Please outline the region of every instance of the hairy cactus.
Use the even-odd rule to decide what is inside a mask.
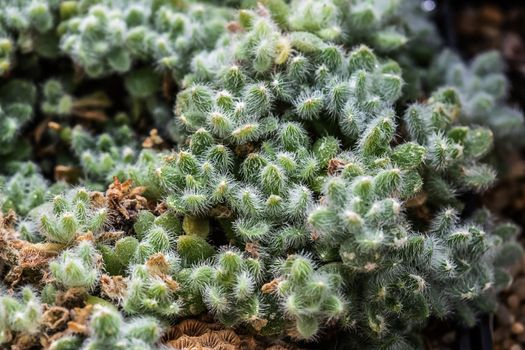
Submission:
[[[53,343],[50,349],[56,350],[77,349],[93,350],[110,347],[114,349],[154,349],[154,345],[160,337],[161,329],[159,325],[154,319],[146,318],[141,318],[133,319],[128,322],[125,321],[120,313],[116,310],[107,306],[95,305],[88,324],[91,331],[89,338],[80,346],[80,340],[74,336],[64,337]]]
[[[211,47],[222,31],[227,19],[227,11],[200,4],[164,4],[148,1],[122,1],[118,2],[100,1],[94,7],[73,3],[62,6],[69,16],[61,25],[62,34],[60,44],[61,49],[83,67],[89,75],[95,77],[108,74],[112,72],[123,73],[130,71],[135,61],[152,62],[161,68],[174,71],[187,69],[187,57],[197,49]]]
[[[354,295],[353,288],[345,293],[341,282],[329,281],[331,275],[315,271],[314,264],[303,258],[297,258],[310,273],[299,289],[315,288],[318,281],[325,292],[313,301],[308,301],[308,295],[296,295],[292,282],[285,283],[280,296],[286,300],[300,298],[286,315],[294,320],[298,337],[313,338],[324,323],[335,320],[364,330],[372,344],[404,342],[404,332],[423,323],[431,315],[446,315],[450,312],[462,313],[466,307],[458,301],[466,299],[433,295],[427,292],[454,286],[450,281],[432,280],[432,271],[422,270],[429,258],[450,273],[449,278],[461,280],[467,277],[455,271],[454,250],[473,251],[470,261],[463,257],[467,272],[476,281],[495,274],[487,249],[497,253],[502,242],[477,226],[469,226],[463,231],[454,222],[438,235],[429,230],[424,236],[415,230],[406,217],[404,203],[426,189],[429,203],[444,206],[457,204],[455,192],[468,190],[481,191],[492,185],[496,174],[491,167],[478,161],[492,149],[491,130],[461,124],[462,103],[457,92],[450,88],[439,89],[425,105],[412,105],[407,110],[404,120],[410,142],[394,144],[397,120],[392,104],[401,96],[403,83],[400,67],[394,62],[381,60],[365,45],[349,51],[337,46],[314,30],[285,32],[268,16],[245,11],[240,13],[239,22],[245,31],[229,35],[226,45],[199,57],[200,66],[209,68],[194,70],[185,80],[189,86],[178,95],[176,115],[189,132],[189,146],[161,167],[160,176],[164,178],[168,205],[177,213],[209,218],[220,222],[225,234],[242,247],[254,244],[261,250],[284,256],[314,244],[315,258],[336,271],[335,275],[359,284],[366,294]],[[490,278],[480,286],[471,285],[473,299],[485,297],[497,284]],[[361,310],[366,318],[355,318],[345,307],[348,303]],[[277,280],[289,281],[288,273],[285,269],[276,275]],[[465,231],[466,241],[461,243],[447,236],[455,237]],[[308,310],[310,302],[315,313],[301,312],[301,304]],[[216,298],[225,297],[218,289],[213,291]],[[333,314],[321,312],[325,308],[334,307]],[[309,140],[312,133],[325,136]],[[469,271],[476,267],[484,271]]]
[[[107,209],[103,207],[98,207],[92,203],[89,192],[84,189],[72,190],[64,194],[56,195],[48,206],[43,207],[38,210],[36,215],[43,235],[49,240],[53,242],[68,244],[74,241],[79,235],[89,233],[95,234],[100,233],[107,221]]]
[[[0,344],[8,343],[14,335],[13,333],[35,334],[39,329],[42,316],[42,306],[39,299],[29,287],[25,287],[21,292],[20,299],[5,295],[0,295]]]
[[[128,165],[135,163],[136,157],[136,152],[132,134],[128,127],[123,126],[111,134],[107,133],[98,135],[96,138],[80,128],[73,129],[72,134],[72,147],[75,153],[80,160],[81,165],[87,178],[104,183],[111,182],[112,177],[122,171]]]
[[[490,52],[477,56],[470,64],[466,64],[455,54],[449,51],[444,51],[435,59],[435,63],[431,67],[431,72],[435,74],[436,84],[446,84],[454,87],[458,90],[463,108],[460,118],[470,124],[477,124],[491,128],[496,140],[503,147],[509,148],[513,145],[519,145],[525,132],[522,113],[504,104],[508,94],[508,83],[504,73],[504,64],[498,52]]]
[[[63,116],[68,115],[72,113],[73,105],[73,98],[66,90],[62,82],[58,80],[54,79],[49,79],[44,85],[42,89],[43,97],[43,101],[41,105],[42,112],[48,115],[52,115]]]
[[[429,100],[427,105],[413,104],[405,111],[404,120],[410,137],[415,141],[426,148],[425,153],[425,183],[424,187],[429,196],[429,202],[436,202],[440,205],[452,205],[458,193],[466,191],[481,192],[487,189],[495,182],[496,172],[490,165],[482,163],[483,158],[493,149],[493,131],[485,127],[462,125],[460,121],[460,117],[464,110],[461,104],[458,92],[451,88],[444,88],[435,92]],[[398,146],[400,151],[404,146]]]
[[[187,271],[183,271],[183,276],[180,277],[184,284],[189,286],[191,290],[201,295],[205,306],[224,324],[228,326],[243,324],[249,325],[259,330],[261,321],[266,322],[267,304],[257,287],[264,276],[264,262],[260,259],[254,257],[230,247],[219,251],[211,263],[207,262],[200,263]]]
[[[20,153],[20,146],[22,142],[17,142],[23,127],[30,121],[33,115],[33,108],[36,98],[36,89],[31,83],[23,80],[17,80],[13,79],[7,83],[0,86],[0,129],[1,133],[0,140],[0,154],[6,157],[10,153]],[[15,156],[15,159],[19,158]]]
[[[39,0],[19,0],[15,1],[1,0],[0,5],[2,6],[4,15],[0,20],[0,76],[13,69],[16,64],[16,51],[27,53],[37,53],[45,57],[55,57],[57,53],[57,39],[53,30],[56,23],[56,14],[59,5],[59,1]]]
[[[30,210],[44,203],[48,188],[48,183],[37,170],[36,165],[30,163],[25,164],[20,164],[17,168],[15,173],[11,176],[4,176],[0,177],[0,187],[3,191],[0,195],[0,202],[2,209],[6,212],[11,208],[21,215],[27,215]]]
[[[70,250],[63,252],[58,259],[50,263],[49,267],[53,276],[59,284],[68,289],[70,288],[81,287],[89,289],[93,288],[98,278],[97,259],[97,253],[90,243],[84,242]]]
[[[344,282],[340,274],[336,272],[317,270],[315,264],[310,257],[299,255],[290,255],[277,268],[278,283],[275,291],[287,316],[293,320],[295,329],[290,333],[303,338],[310,339],[316,336],[323,324],[344,317],[348,312],[348,301],[340,292]]]

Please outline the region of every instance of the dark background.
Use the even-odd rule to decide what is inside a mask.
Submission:
[[[434,0],[436,7],[431,13],[444,39],[444,44],[452,48],[467,60],[479,53],[489,50],[498,50],[506,61],[506,72],[510,82],[509,104],[525,111],[525,0],[502,0],[498,1],[464,0]],[[440,341],[435,342],[429,349],[442,349],[525,350],[525,332],[517,332],[516,323],[525,324],[525,259],[514,268],[514,284],[500,296],[500,307],[494,318],[485,317],[475,330],[459,330],[455,335],[455,341],[448,348],[446,338],[449,331],[445,330]],[[510,168],[500,175],[500,183],[482,198],[482,203],[504,219],[510,219],[522,226],[522,232],[525,232],[525,149],[509,152],[507,162]],[[428,339],[435,339],[439,331],[430,330]],[[520,238],[525,248],[524,233]]]

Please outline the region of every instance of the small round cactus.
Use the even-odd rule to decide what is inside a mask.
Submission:
[[[80,287],[88,289],[92,289],[95,285],[98,279],[99,269],[98,264],[99,256],[90,242],[82,242],[79,245],[72,249],[62,253],[59,258],[49,264],[49,267],[52,275],[60,285],[67,289],[72,288]]]
[[[103,206],[100,207],[92,202],[89,192],[85,189],[80,188],[61,194],[55,196],[49,206],[45,206],[36,211],[37,220],[43,235],[51,241],[59,243],[70,244],[80,235],[89,233],[96,234],[100,233],[104,228],[108,219],[108,210]]]

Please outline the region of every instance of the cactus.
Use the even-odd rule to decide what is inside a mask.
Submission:
[[[504,73],[504,64],[498,52],[491,51],[480,55],[467,65],[455,54],[446,50],[435,58],[435,63],[431,66],[430,71],[433,76],[433,83],[437,85],[447,84],[454,87],[458,90],[461,103],[464,107],[460,118],[470,124],[477,124],[490,128],[494,134],[495,140],[499,148],[503,149],[520,145],[524,134],[523,117],[521,112],[504,104],[508,94],[508,83]]]
[[[46,194],[48,190],[48,183],[39,172],[38,168],[35,164],[29,163],[24,164],[19,164],[15,173],[10,176],[2,176],[2,193],[0,196],[0,201],[3,210],[6,212],[11,208],[21,215],[26,215],[34,208],[44,203]]]
[[[89,320],[88,326],[91,331],[90,336],[83,343],[79,337],[75,336],[65,336],[52,343],[50,349],[56,350],[77,349],[101,349],[108,346],[115,349],[155,349],[154,345],[160,337],[161,331],[160,325],[153,319],[149,318],[139,318],[128,320],[124,320],[121,314],[116,310],[107,306],[95,305]]]
[[[127,165],[136,163],[136,146],[133,140],[131,131],[127,126],[122,126],[112,134],[107,133],[98,135],[96,138],[80,128],[77,127],[73,129],[71,139],[73,151],[79,159],[82,167],[87,178],[96,182],[109,183],[113,177],[123,171]]]
[[[20,149],[16,150],[16,146],[23,146],[23,143],[18,141],[23,128],[31,119],[33,115],[33,110],[36,99],[36,89],[30,82],[22,80],[14,79],[0,86],[0,130],[2,135],[0,138],[0,154],[5,156],[11,153],[20,153]]]
[[[131,70],[134,62],[141,61],[155,64],[164,70],[177,71],[187,69],[188,57],[197,49],[204,47],[212,47],[217,37],[221,32],[226,22],[228,11],[201,4],[164,4],[148,1],[124,1],[120,2],[102,1],[93,6],[73,4],[66,10],[70,15],[61,25],[62,34],[60,41],[60,49],[83,67],[90,76],[97,77],[114,72],[122,74],[129,72],[130,77],[138,73]]]
[[[4,344],[10,341],[14,334],[12,333],[33,334],[37,333],[41,326],[42,314],[42,306],[39,299],[35,294],[33,290],[28,287],[24,287],[20,294],[20,298],[16,298],[6,295],[0,295],[0,344]]]
[[[50,271],[58,283],[67,289],[79,287],[88,289],[92,289],[95,285],[98,279],[98,275],[97,262],[98,258],[96,252],[90,243],[86,242],[83,242],[71,250],[63,252],[59,258],[49,264]]]
[[[72,243],[79,235],[89,233],[96,234],[100,233],[107,221],[107,208],[102,206],[98,207],[91,201],[90,194],[86,189],[77,189],[61,194],[55,196],[49,206],[45,206],[37,209],[38,224],[40,225],[42,233],[49,241],[66,244]]]

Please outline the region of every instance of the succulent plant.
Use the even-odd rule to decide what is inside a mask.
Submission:
[[[0,153],[5,157],[12,153],[19,153],[22,149],[20,147],[24,143],[18,141],[23,128],[33,117],[33,110],[36,99],[36,89],[30,82],[22,80],[14,79],[0,86],[0,129],[1,133],[0,142]],[[15,155],[15,160],[18,158]]]
[[[4,176],[0,177],[2,192],[0,195],[0,201],[3,211],[7,212],[11,208],[21,215],[27,215],[30,210],[44,203],[48,189],[48,183],[39,172],[39,170],[35,164],[29,163],[24,164],[19,164],[16,168],[16,172],[10,176]]]
[[[32,334],[36,333],[41,325],[40,323],[42,318],[42,306],[39,299],[31,288],[25,287],[21,292],[20,299],[5,295],[0,295],[0,345],[9,342],[12,338],[12,333],[19,333]]]
[[[72,243],[79,235],[88,233],[95,234],[100,233],[107,221],[107,209],[103,207],[98,207],[92,203],[89,192],[85,189],[81,189],[72,190],[63,194],[56,195],[51,202],[37,210],[38,223],[44,236],[50,241],[59,243],[68,244]]]
[[[97,269],[97,253],[91,244],[87,242],[83,242],[71,250],[63,252],[59,258],[49,264],[50,270],[53,276],[59,284],[68,289],[71,288],[81,288],[92,289],[96,284],[98,277],[99,269]]]
[[[155,349],[154,345],[160,337],[162,329],[158,323],[154,319],[148,318],[138,318],[129,320],[124,320],[121,314],[115,309],[107,306],[99,305],[95,305],[89,320],[88,325],[91,332],[90,336],[83,342],[79,337],[72,335],[62,337],[51,345],[50,349],[57,350],[80,349],[100,349],[110,347],[114,349]]]
[[[69,16],[61,25],[60,49],[83,67],[90,76],[97,77],[115,72],[120,74],[130,72],[130,76],[135,75],[131,68],[135,62],[140,61],[155,65],[164,70],[174,71],[187,69],[188,57],[197,49],[212,47],[218,35],[222,32],[228,16],[228,11],[202,4],[196,4],[191,1],[171,4],[154,1],[98,1],[95,5],[88,2],[78,4],[73,2],[62,5],[63,12]]]

